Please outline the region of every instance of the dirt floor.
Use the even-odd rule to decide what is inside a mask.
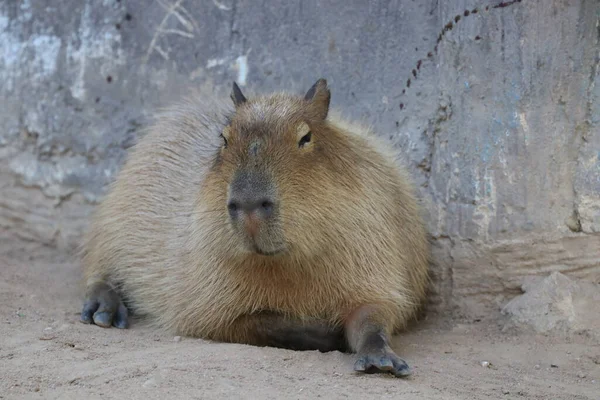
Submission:
[[[352,371],[354,356],[337,353],[299,352],[239,345],[222,344],[187,338],[178,338],[152,331],[136,321],[130,330],[105,329],[78,323],[81,294],[78,287],[79,270],[72,258],[30,243],[0,240],[0,399],[108,399],[213,399],[228,396],[251,399],[334,399],[357,398],[446,399],[600,399],[600,346],[583,337],[564,339],[502,332],[500,316],[480,321],[442,321],[438,318],[430,318],[395,340],[394,347],[412,366],[415,374],[409,379],[399,379],[380,374],[359,376]]]

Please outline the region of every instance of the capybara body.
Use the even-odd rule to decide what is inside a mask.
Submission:
[[[325,81],[321,79],[303,96],[279,93],[246,99],[235,83],[231,102],[221,103],[213,99],[189,99],[166,110],[135,147],[103,202],[98,206],[83,245],[83,263],[88,291],[81,321],[106,326],[126,327],[127,308],[176,334],[221,341],[327,351],[346,348],[360,354],[355,369],[362,371],[373,369],[388,370],[399,376],[409,374],[408,366],[389,349],[388,337],[404,326],[424,299],[428,278],[428,248],[425,230],[408,176],[391,150],[368,130],[329,113],[330,92]]]

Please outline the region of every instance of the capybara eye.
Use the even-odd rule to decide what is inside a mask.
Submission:
[[[238,207],[237,203],[233,202],[229,202],[231,203],[228,203],[228,209],[230,213],[235,213],[237,211]]]
[[[264,211],[269,212],[271,211],[273,207],[273,203],[272,202],[267,200],[262,202],[261,206]]]
[[[301,149],[303,147],[311,141],[311,132],[309,132],[301,138],[298,145]]]

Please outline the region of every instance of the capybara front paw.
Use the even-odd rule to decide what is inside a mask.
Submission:
[[[87,324],[93,323],[98,326],[108,328],[112,326],[123,329],[127,328],[128,324],[128,310],[122,302],[118,293],[106,283],[97,283],[89,288],[81,313],[80,322]]]
[[[366,373],[387,372],[391,373],[397,377],[404,377],[412,374],[411,368],[409,366],[404,360],[400,358],[391,350],[378,350],[359,354],[358,358],[354,365],[354,370],[357,371]]]

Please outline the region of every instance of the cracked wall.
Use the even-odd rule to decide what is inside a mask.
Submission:
[[[227,95],[232,78],[245,87],[245,93],[283,89],[302,92],[323,75],[332,87],[332,104],[389,136],[410,167],[423,198],[435,256],[433,305],[441,309],[459,307],[464,313],[477,314],[497,306],[516,293],[524,276],[556,272],[600,282],[600,92],[598,63],[600,59],[600,5],[594,0],[450,1],[291,1],[276,5],[268,1],[214,0],[59,0],[52,5],[28,0],[11,0],[0,3],[0,228],[6,233],[66,249],[75,248],[91,209],[100,199],[155,108],[168,103],[191,86]]]

